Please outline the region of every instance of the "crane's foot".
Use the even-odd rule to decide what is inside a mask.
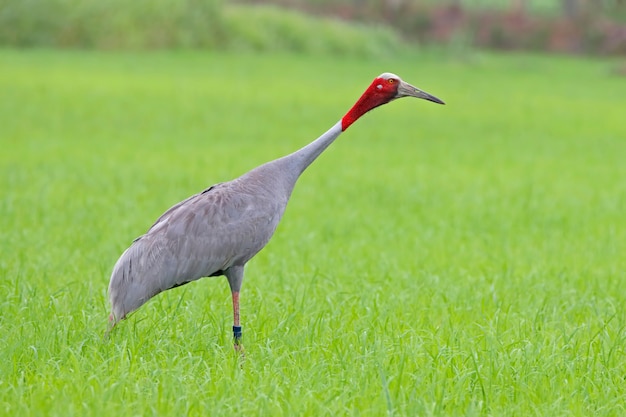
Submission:
[[[242,355],[242,358],[244,355],[244,351],[242,341],[242,330],[241,326],[233,326],[234,344],[234,349]]]
[[[233,326],[233,333],[235,344],[238,344],[240,341],[241,343],[242,335],[242,327],[240,326]]]
[[[239,350],[242,346],[242,330],[241,326],[233,326],[234,345],[235,349],[235,350]]]

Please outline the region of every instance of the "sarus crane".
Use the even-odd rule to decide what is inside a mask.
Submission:
[[[349,111],[327,131],[311,143],[288,155],[264,164],[231,181],[216,184],[178,203],[161,215],[145,234],[135,239],[114,266],[109,285],[109,295],[112,311],[109,319],[111,327],[159,293],[204,277],[225,276],[230,286],[234,316],[233,329],[235,349],[239,350],[242,336],[239,309],[239,296],[244,276],[244,267],[269,241],[282,217],[296,182],[305,169],[345,130],[368,111],[401,97],[415,97],[444,105],[442,100],[411,85],[393,73],[383,73],[375,79]]]

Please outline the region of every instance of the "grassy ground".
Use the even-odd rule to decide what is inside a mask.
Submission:
[[[276,55],[272,56],[189,53],[120,54],[0,51],[0,357],[0,414],[21,416],[158,415],[241,415],[612,416],[626,413],[625,287],[626,273],[626,125],[624,121],[624,80],[609,75],[610,63],[548,57],[479,55],[464,63],[434,52],[383,61]],[[290,152],[318,136],[342,116],[374,76],[390,70],[448,102],[447,106],[405,99],[377,110],[353,126],[301,178],[281,226],[267,248],[249,264],[241,301],[247,359],[242,363],[232,349],[230,295],[224,278],[207,279],[161,294],[120,325],[107,342],[103,341],[108,312],[106,292],[110,271],[119,254],[169,206],[211,184],[234,177],[263,162]]]

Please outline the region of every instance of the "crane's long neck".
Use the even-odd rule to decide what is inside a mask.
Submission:
[[[285,205],[300,175],[342,132],[342,123],[339,121],[327,131],[315,140],[302,148],[288,155],[264,164],[243,175],[241,178],[244,184],[249,184],[254,187],[259,187],[276,196],[276,198],[284,198]]]
[[[280,195],[289,196],[297,180],[307,167],[331,144],[336,140],[339,135],[364,114],[374,108],[389,101],[388,97],[376,95],[377,85],[376,79],[350,110],[336,124],[315,140],[302,148],[288,155],[265,164],[242,176],[248,180],[268,190],[275,190]]]
[[[298,176],[333,142],[342,132],[342,122],[339,121],[317,139],[295,152],[282,158],[288,160],[290,167],[296,171]]]
[[[298,170],[298,176],[346,129],[368,111],[389,101],[389,98],[384,98],[376,97],[375,91],[377,82],[375,80],[348,112],[332,127],[318,138],[306,146],[283,158],[291,161],[293,168]]]

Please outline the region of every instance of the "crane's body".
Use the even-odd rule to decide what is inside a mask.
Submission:
[[[239,295],[246,263],[266,245],[279,224],[297,180],[305,169],[350,125],[366,112],[393,99],[410,95],[443,104],[440,100],[404,82],[394,74],[386,73],[376,79],[360,99],[344,117],[320,137],[298,151],[260,166],[231,181],[217,184],[173,206],[163,214],[145,234],[136,239],[121,256],[114,267],[109,286],[109,293],[112,309],[110,320],[114,324],[139,307],[158,293],[204,277],[225,275],[229,281],[233,302],[235,347],[239,346],[241,331],[239,316]],[[389,89],[394,91],[379,91]]]

